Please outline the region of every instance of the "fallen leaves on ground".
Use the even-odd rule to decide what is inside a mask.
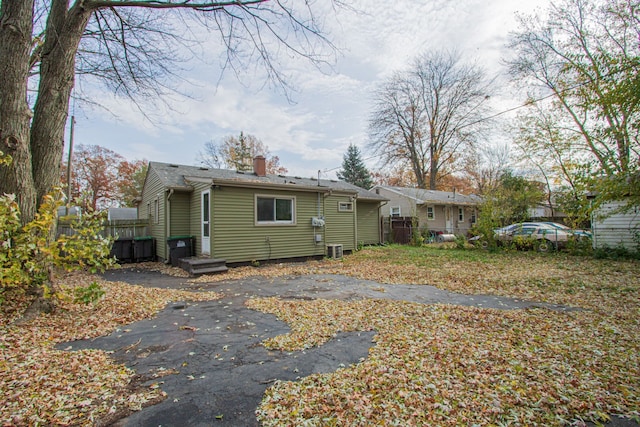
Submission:
[[[209,300],[219,298],[219,294],[145,288],[124,283],[103,281],[95,276],[75,272],[62,278],[60,288],[63,294],[71,294],[73,288],[97,281],[106,293],[97,305],[81,305],[62,301],[54,314],[40,316],[23,322],[17,321],[15,311],[0,314],[0,424],[5,425],[92,425],[96,420],[117,412],[135,410],[164,398],[164,393],[158,388],[137,388],[132,386],[134,371],[116,363],[102,351],[86,350],[71,352],[58,350],[54,347],[57,343],[106,335],[119,326],[150,317],[166,306],[168,302],[179,300]]]
[[[570,422],[581,426],[582,420],[605,421],[610,414],[640,418],[640,264],[636,261],[612,261],[570,256],[565,254],[499,253],[396,247],[366,249],[342,260],[311,263],[308,272],[316,274],[340,274],[390,284],[427,284],[451,291],[468,294],[491,294],[566,305],[585,310],[570,312],[556,312],[544,309],[505,311],[378,300],[352,301],[285,301],[277,299],[256,299],[247,303],[253,308],[275,314],[291,325],[291,333],[266,340],[266,347],[290,351],[321,345],[340,331],[377,330],[376,343],[366,361],[331,374],[313,375],[296,382],[278,382],[269,388],[257,413],[264,426],[291,425],[563,425]],[[277,265],[258,268],[266,276],[304,275],[304,270],[294,265]]]
[[[364,361],[329,374],[315,374],[295,382],[278,381],[269,389],[256,413],[264,426],[298,425],[349,426],[380,425],[562,425],[579,419],[604,420],[607,414],[637,415],[640,407],[640,342],[637,335],[639,324],[613,325],[604,317],[588,311],[564,313],[540,309],[505,311],[465,307],[421,304],[386,300],[336,301],[329,300],[293,301],[271,298],[248,300],[249,307],[274,314],[291,325],[291,332],[265,341],[267,348],[292,351],[320,345],[340,331],[377,330],[376,343]]]
[[[190,274],[185,270],[181,268],[172,265],[159,262],[151,262],[147,261],[147,262],[124,264],[121,265],[121,268],[133,268],[142,270],[143,269],[152,271],[156,271],[169,276],[178,277],[190,277]]]
[[[268,264],[258,267],[249,266],[234,268],[223,274],[203,275],[190,281],[197,283],[205,283],[226,280],[236,280],[254,276],[281,277],[315,274],[339,274],[386,284],[402,284],[431,285],[442,289],[465,294],[485,294],[514,297],[529,300],[574,306],[604,312],[624,318],[637,316],[640,305],[640,263],[634,260],[624,261],[603,260],[569,255],[562,253],[541,254],[533,252],[489,252],[477,250],[434,249],[403,246],[368,248],[354,253],[341,260],[311,260],[304,263],[290,263]]]
[[[564,313],[541,309],[505,311],[380,300],[351,301],[251,299],[250,307],[276,314],[291,325],[291,333],[273,338],[264,344],[271,348],[292,351],[321,345],[340,331],[376,330],[376,344],[364,362],[327,374],[310,376],[296,382],[276,382],[267,392],[258,412],[264,426],[289,425],[560,425],[577,417],[605,420],[608,413],[640,417],[640,264],[636,261],[597,260],[558,254],[440,250],[405,247],[363,249],[343,259],[234,268],[223,274],[192,279],[203,283],[259,276],[284,278],[309,274],[338,274],[390,284],[427,284],[466,294],[493,294],[579,307],[586,310]],[[0,421],[6,425],[64,424],[87,424],[119,411],[134,410],[164,397],[161,388],[131,389],[133,372],[96,350],[65,352],[54,349],[55,343],[104,335],[121,325],[152,316],[169,301],[215,299],[217,294],[172,291],[105,282],[89,275],[67,275],[65,287],[86,286],[96,279],[107,293],[96,307],[64,303],[55,315],[43,315],[22,325],[13,321],[27,301],[15,299],[0,315]],[[156,263],[135,265],[168,274],[186,276],[181,270]]]

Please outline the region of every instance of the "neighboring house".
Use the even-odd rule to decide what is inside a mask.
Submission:
[[[478,207],[481,202],[481,198],[474,195],[465,195],[455,192],[450,192],[401,187],[379,186],[372,187],[371,191],[390,200],[382,208],[382,216],[387,217],[415,217],[418,221],[418,228],[450,234],[467,234],[476,221],[478,213]]]
[[[567,215],[563,212],[556,206],[555,201],[550,202],[546,200],[545,201],[538,203],[533,207],[529,208],[528,215],[529,213],[529,218],[533,221],[550,221],[564,223],[566,220]]]
[[[621,211],[622,202],[610,202],[605,203],[593,212],[591,220],[592,237],[593,245],[595,249],[623,247],[629,250],[638,250],[640,243],[640,207],[637,206],[625,212]]]
[[[304,257],[322,256],[327,254],[327,245],[342,244],[344,252],[354,250],[358,244],[377,244],[381,242],[380,207],[385,198],[345,182],[265,174],[265,158],[258,156],[254,161],[254,172],[249,172],[150,162],[141,198],[138,205],[138,218],[148,218],[150,234],[156,239],[156,255],[159,260],[168,260],[170,253],[166,240],[176,236],[194,236],[194,255],[222,259],[229,263],[234,263]]]

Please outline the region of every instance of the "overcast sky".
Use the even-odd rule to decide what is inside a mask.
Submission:
[[[341,50],[333,72],[325,73],[296,61],[284,65],[297,92],[292,93],[293,104],[280,92],[260,88],[261,79],[254,75],[240,83],[229,73],[219,82],[217,66],[195,63],[184,77],[190,84],[184,88],[195,96],[171,101],[172,111],[162,111],[160,104],[149,106],[158,118],[151,124],[136,108],[121,100],[113,100],[109,94],[98,94],[99,98],[117,117],[102,110],[77,111],[74,144],[97,144],[108,148],[130,159],[143,159],[192,165],[197,164],[198,153],[207,141],[219,142],[227,135],[238,135],[241,131],[254,135],[269,147],[271,154],[279,156],[281,165],[288,169],[290,175],[315,176],[322,169],[324,178],[333,178],[350,142],[359,146],[365,158],[372,156],[366,149],[368,119],[372,104],[372,91],[392,72],[405,66],[419,53],[443,48],[456,49],[469,61],[476,60],[492,77],[502,72],[500,59],[506,56],[506,44],[509,31],[516,29],[515,11],[530,13],[537,7],[545,7],[550,2],[542,0],[393,0],[358,0],[350,2],[360,13],[342,11],[327,21],[331,39]],[[522,101],[509,95],[504,81],[497,80],[503,95],[494,98],[496,111],[519,105]],[[220,46],[203,46],[206,57],[217,58]],[[375,158],[365,161],[370,168],[376,168]]]

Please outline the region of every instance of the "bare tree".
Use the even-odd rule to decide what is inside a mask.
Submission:
[[[472,150],[465,160],[465,172],[470,178],[473,183],[473,191],[477,194],[481,195],[489,193],[498,186],[501,176],[505,170],[509,170],[511,167],[509,156],[509,149],[507,145],[500,145],[496,146],[485,147],[481,150]]]
[[[205,143],[203,150],[200,151],[196,159],[197,162],[206,167],[216,169],[224,168],[226,166],[223,158],[223,154],[221,148],[221,144],[216,144],[213,140]]]
[[[487,102],[491,92],[483,70],[476,65],[462,64],[460,55],[454,52],[434,52],[424,54],[416,59],[407,71],[399,72],[381,86],[376,94],[374,108],[369,124],[371,148],[382,156],[385,165],[403,162],[410,164],[420,188],[436,189],[440,180],[462,168],[460,160],[466,150],[476,144],[486,126]]]
[[[71,92],[78,78],[98,78],[118,95],[135,99],[140,96],[155,96],[170,89],[167,77],[176,76],[176,60],[185,59],[176,54],[176,43],[182,43],[182,47],[190,47],[189,29],[198,23],[211,35],[217,35],[227,54],[221,59],[223,68],[237,73],[251,65],[262,65],[270,80],[281,87],[287,88],[286,76],[278,68],[278,55],[302,56],[318,65],[327,61],[334,48],[325,35],[318,19],[316,2],[275,2],[264,0],[231,1],[113,0],[3,0],[0,6],[0,75],[4,76],[0,90],[0,152],[11,155],[13,160],[10,166],[0,166],[0,193],[15,193],[26,222],[34,216],[38,201],[58,183],[65,125]]]
[[[369,122],[370,147],[380,156],[384,166],[393,166],[406,163],[410,166],[419,188],[424,188],[428,161],[427,144],[423,141],[425,122],[420,94],[410,74],[398,72],[386,82],[384,82],[375,94],[375,102],[373,112]]]

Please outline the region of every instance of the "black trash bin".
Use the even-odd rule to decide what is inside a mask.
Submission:
[[[116,257],[117,261],[121,263],[128,262],[132,262],[134,257],[133,252],[133,238],[119,238],[114,241],[111,250],[110,255]]]
[[[133,245],[133,254],[135,262],[152,261],[155,259],[155,241],[153,237],[149,236],[145,236],[143,237],[138,237],[134,238]]]
[[[169,257],[171,265],[179,267],[180,265],[180,259],[183,258],[191,257],[193,253],[193,246],[194,240],[193,236],[173,236],[166,239],[169,247]]]

